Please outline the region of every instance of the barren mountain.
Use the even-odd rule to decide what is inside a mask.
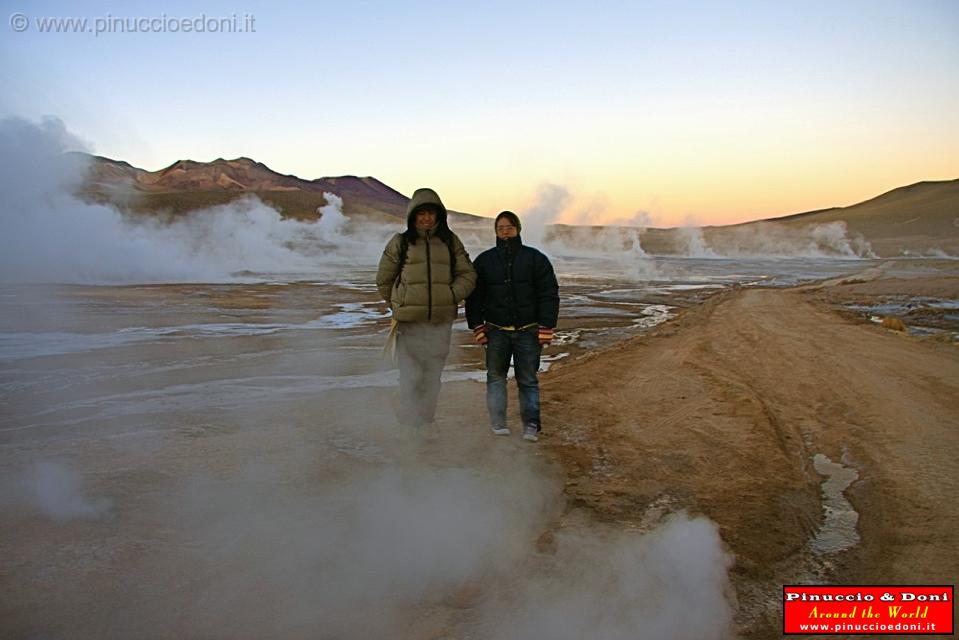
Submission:
[[[275,172],[264,164],[245,157],[207,162],[180,160],[163,169],[152,172],[100,156],[87,156],[90,162],[89,180],[82,194],[93,201],[108,202],[135,213],[179,215],[198,209],[223,204],[251,193],[287,216],[302,219],[318,219],[318,209],[328,204],[322,194],[331,192],[342,199],[344,214],[391,222],[404,218],[408,197],[374,178],[350,176],[304,179]],[[816,233],[809,231],[822,224],[844,223],[847,239],[858,248],[869,248],[880,257],[933,252],[959,253],[959,179],[948,181],[929,181],[898,188],[861,203],[728,226],[703,228],[702,239],[706,246],[723,251],[761,252],[764,245]],[[641,232],[642,247],[649,253],[683,253],[689,245],[689,230],[651,228]],[[602,227],[573,227],[556,224],[550,232],[556,238],[574,242],[602,231]],[[486,218],[451,211],[452,222],[486,224]]]
[[[244,195],[252,194],[278,209],[283,215],[303,219],[317,219],[319,208],[327,204],[324,193],[331,193],[343,199],[343,210],[346,215],[363,215],[379,218],[404,218],[409,198],[372,177],[340,176],[307,180],[274,171],[264,164],[245,157],[230,160],[220,159],[205,163],[182,159],[163,169],[152,172],[132,166],[128,163],[98,156],[90,156],[90,174],[84,195],[96,201],[113,203],[139,213],[167,212],[174,215],[214,205],[226,203]]]

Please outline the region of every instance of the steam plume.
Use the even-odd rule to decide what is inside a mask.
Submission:
[[[85,148],[59,119],[47,118],[38,124],[18,118],[0,119],[0,155],[7,170],[0,175],[5,201],[0,210],[0,224],[5,230],[0,239],[0,279],[4,282],[67,282],[90,283],[154,282],[217,282],[234,280],[238,273],[315,275],[319,269],[374,260],[391,230],[373,227],[354,234],[341,211],[342,200],[328,193],[319,224],[282,219],[278,212],[252,196],[184,216],[169,224],[150,217],[129,218],[113,207],[83,202],[72,195],[85,178],[87,168],[82,155],[63,152]]]

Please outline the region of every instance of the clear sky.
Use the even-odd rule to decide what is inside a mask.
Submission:
[[[56,115],[95,152],[154,171],[179,159],[209,160],[249,155],[278,171],[308,178],[348,174],[375,177],[408,195],[418,186],[434,186],[450,208],[485,215],[532,206],[544,184],[558,185],[572,196],[561,220],[598,223],[648,216],[657,226],[727,223],[851,204],[908,183],[959,178],[959,3],[954,0],[838,0],[703,2],[633,0],[626,2],[312,2],[75,2],[0,1],[0,114],[34,118]],[[236,17],[241,32],[252,16],[252,31],[233,33],[170,33],[171,19]],[[86,17],[90,33],[40,33],[38,17]],[[119,33],[142,17],[161,32]]]

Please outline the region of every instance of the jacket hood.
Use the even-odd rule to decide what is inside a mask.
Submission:
[[[407,206],[407,227],[409,240],[414,241],[417,235],[415,224],[415,215],[418,210],[425,207],[429,207],[434,208],[437,212],[437,219],[435,232],[442,237],[444,237],[449,234],[449,228],[447,220],[447,211],[439,196],[433,189],[427,188],[420,188],[415,191]]]

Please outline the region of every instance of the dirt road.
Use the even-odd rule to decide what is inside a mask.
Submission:
[[[649,507],[705,514],[719,524],[722,538],[736,559],[731,575],[738,595],[738,629],[747,637],[780,637],[781,584],[791,582],[952,584],[959,573],[959,512],[955,498],[959,489],[959,349],[944,342],[921,341],[840,316],[816,301],[814,291],[750,289],[721,294],[654,333],[554,371],[543,386],[547,413],[555,417],[552,437],[543,439],[568,469],[567,493],[572,504],[586,507],[601,519],[634,525],[648,519]],[[837,553],[814,552],[809,544],[823,525],[822,481],[812,462],[817,453],[857,470],[858,478],[845,493],[858,515],[859,542]]]

